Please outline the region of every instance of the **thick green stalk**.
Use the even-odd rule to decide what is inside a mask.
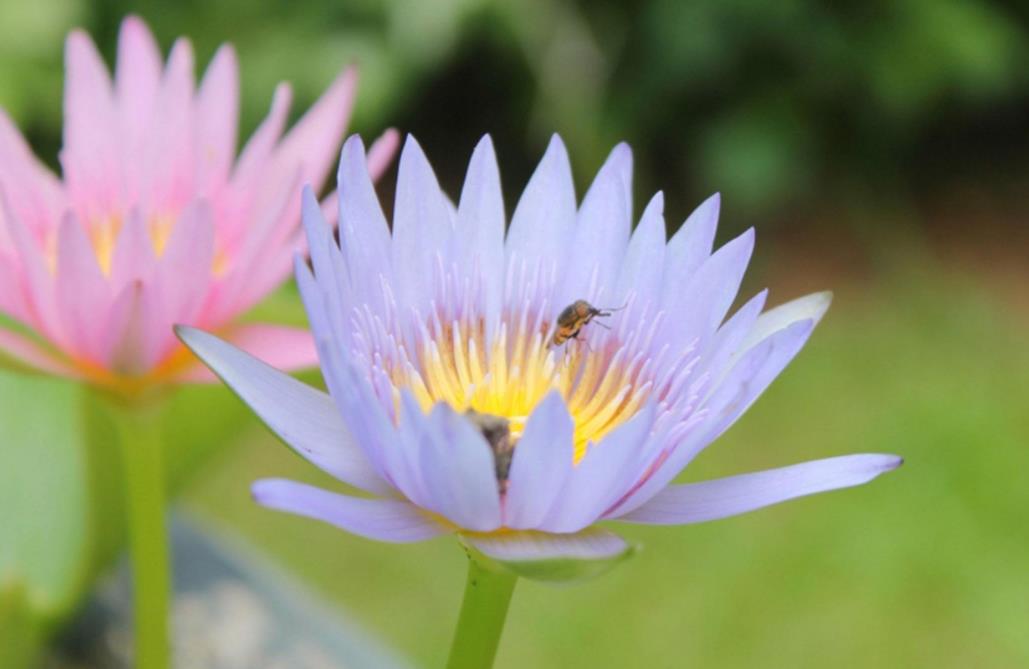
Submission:
[[[165,486],[157,410],[150,406],[116,404],[112,401],[113,412],[118,428],[121,447],[129,545],[133,579],[135,666],[141,669],[165,669],[170,665],[169,622],[170,584],[168,539],[165,515]]]
[[[487,669],[492,666],[504,625],[517,577],[509,573],[483,568],[475,559],[470,559],[464,597],[446,669]]]

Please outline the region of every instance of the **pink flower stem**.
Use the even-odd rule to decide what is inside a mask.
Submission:
[[[150,669],[166,669],[170,664],[168,611],[170,600],[169,554],[165,513],[165,485],[157,407],[110,401],[118,428],[122,455],[123,475],[130,557],[132,566],[135,646],[135,666]]]

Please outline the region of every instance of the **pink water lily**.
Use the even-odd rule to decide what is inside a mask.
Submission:
[[[269,114],[235,158],[240,83],[235,52],[230,45],[221,46],[196,87],[191,44],[179,38],[164,65],[154,39],[141,19],[129,17],[122,23],[113,81],[89,36],[77,30],[67,38],[62,175],[59,179],[37,160],[9,118],[0,110],[0,309],[14,321],[0,328],[0,354],[32,368],[123,389],[201,379],[207,371],[172,336],[171,324],[187,322],[215,331],[278,366],[290,368],[313,363],[315,350],[305,330],[264,324],[240,325],[235,319],[288,277],[292,253],[298,243],[300,184],[321,184],[334,161],[353,105],[357,74],[348,68],[284,136],[292,91],[286,83],[276,89]],[[388,132],[376,146],[368,166],[375,175],[384,169],[398,142],[396,132]]]
[[[862,484],[901,464],[896,455],[848,455],[699,483],[675,484],[674,479],[697,455],[735,422],[797,354],[830,304],[828,293],[813,294],[764,311],[767,291],[757,294],[726,319],[754,247],[751,229],[713,252],[720,198],[705,201],[666,243],[662,195],[653,197],[632,232],[631,151],[623,144],[615,149],[578,205],[566,150],[555,136],[517,205],[507,233],[497,163],[488,136],[475,149],[457,208],[441,190],[421,148],[410,139],[401,156],[393,223],[388,226],[372,186],[361,141],[353,137],[344,146],[340,168],[339,242],[309,189],[302,204],[313,268],[299,257],[295,273],[316,340],[328,394],[305,385],[207,333],[184,327],[179,335],[282,439],[310,462],[368,496],[329,491],[286,480],[259,480],[252,489],[261,504],[328,522],[355,534],[384,541],[410,542],[454,532],[471,548],[523,576],[554,579],[582,572],[567,565],[611,564],[631,551],[626,541],[597,522],[681,524],[724,518],[808,494]],[[566,309],[582,299],[602,312],[576,322]]]

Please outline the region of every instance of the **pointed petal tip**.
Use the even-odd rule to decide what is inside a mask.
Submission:
[[[546,393],[542,400],[541,399],[534,410],[534,411],[545,406],[551,409],[564,408],[567,412],[567,404],[561,392],[557,389],[552,389]]]
[[[65,41],[65,50],[64,59],[66,71],[66,86],[69,78],[75,77],[77,73],[93,71],[101,71],[109,77],[109,72],[95,44],[90,36],[84,29],[76,28],[69,32]]]
[[[277,84],[273,92],[272,99],[270,106],[270,114],[274,114],[276,110],[283,108],[288,109],[292,102],[293,89],[290,83],[284,81]]]
[[[95,48],[92,40],[88,33],[83,28],[74,28],[69,32],[65,42],[66,47],[69,51],[73,49],[90,49]]]
[[[904,465],[906,461],[903,456],[892,455],[886,456],[888,459],[883,465],[883,473],[895,470]]]
[[[350,155],[351,152],[359,151],[363,154],[365,150],[363,139],[359,133],[353,133],[346,138],[341,149],[341,155]]]
[[[342,188],[345,178],[349,178],[348,171],[354,166],[363,166],[366,162],[366,149],[363,140],[360,134],[354,133],[346,138],[340,150],[339,161],[337,171],[337,185]]]
[[[210,68],[223,61],[229,61],[226,63],[235,69],[238,68],[238,56],[236,51],[234,45],[228,42],[220,44],[212,58],[211,63],[208,67]]]
[[[630,145],[625,141],[621,141],[613,147],[611,154],[612,158],[616,157],[620,161],[628,161],[630,168],[631,166],[633,158],[633,153]]]
[[[417,165],[420,170],[428,165],[431,170],[428,159],[422,147],[414,135],[409,132],[405,134],[403,145],[400,152],[399,163],[399,170],[401,175],[408,171]]]
[[[194,54],[193,46],[191,41],[188,37],[182,36],[174,40],[168,59],[169,64],[175,63],[180,59],[184,59],[187,63],[191,64],[193,60]]]
[[[341,86],[349,88],[357,85],[360,77],[360,73],[358,65],[355,63],[351,63],[346,65],[337,77],[335,81],[340,83]]]
[[[270,488],[276,485],[277,481],[282,481],[285,479],[271,478],[266,479],[259,479],[253,482],[250,487],[250,495],[253,500],[259,504],[263,504],[262,500],[267,498]]]
[[[124,34],[130,31],[143,35],[148,38],[152,35],[148,26],[140,15],[132,13],[125,16],[120,25],[120,31]]]
[[[552,134],[547,146],[544,156],[545,157],[549,155],[553,152],[559,156],[564,156],[567,160],[567,148],[560,134],[556,133]]]
[[[395,127],[390,127],[383,131],[383,132],[378,139],[377,142],[387,142],[399,144],[399,142],[402,136],[401,132]]]
[[[401,136],[400,132],[395,128],[390,127],[385,130],[372,144],[368,152],[366,162],[368,171],[373,181],[377,181],[392,163],[400,146]]]
[[[176,323],[172,327],[175,336],[189,349],[199,357],[202,357],[197,349],[203,346],[205,339],[215,337],[210,333],[196,327],[180,323]]]
[[[484,133],[477,143],[474,151],[483,150],[493,150],[494,146],[492,138],[490,133]]]

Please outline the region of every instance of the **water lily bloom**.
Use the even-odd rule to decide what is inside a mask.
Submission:
[[[343,149],[339,173],[340,204],[338,244],[309,188],[302,200],[312,264],[297,258],[296,276],[318,348],[328,395],[290,377],[211,335],[194,329],[179,329],[182,338],[296,453],[367,496],[331,491],[285,480],[258,480],[252,492],[260,504],[328,522],[363,537],[406,543],[454,532],[472,549],[521,576],[564,579],[569,564],[606,566],[629,553],[630,545],[598,521],[662,524],[694,523],[731,516],[804,495],[862,484],[901,464],[896,455],[849,455],[698,483],[677,484],[672,481],[700,452],[734,423],[800,350],[829,305],[829,294],[813,294],[765,311],[766,292],[759,293],[728,317],[754,246],[752,229],[712,252],[720,197],[709,198],[667,242],[661,193],[652,198],[632,232],[631,151],[617,145],[578,206],[565,147],[555,136],[518,202],[505,236],[505,213],[494,149],[486,136],[474,152],[456,209],[442,191],[420,146],[409,138],[401,156],[392,227],[388,226],[372,186],[360,138],[350,138]]]
[[[236,325],[233,320],[287,278],[299,234],[299,185],[322,183],[335,158],[352,107],[357,79],[354,69],[346,69],[292,129],[283,136],[291,95],[289,85],[281,84],[275,92],[269,113],[235,159],[239,96],[238,65],[231,45],[219,48],[198,87],[194,85],[193,51],[188,40],[177,40],[165,65],[154,39],[140,18],[128,17],[121,26],[113,81],[90,38],[79,30],[67,38],[62,177],[58,178],[37,160],[8,117],[0,112],[0,311],[21,325],[0,329],[0,353],[32,368],[120,389],[197,379],[206,369],[185,352],[172,333],[171,324],[185,322],[216,331],[279,366],[294,367],[315,362],[314,348],[304,330],[266,325]],[[382,171],[399,139],[390,132],[378,146],[369,166],[373,173]]]

